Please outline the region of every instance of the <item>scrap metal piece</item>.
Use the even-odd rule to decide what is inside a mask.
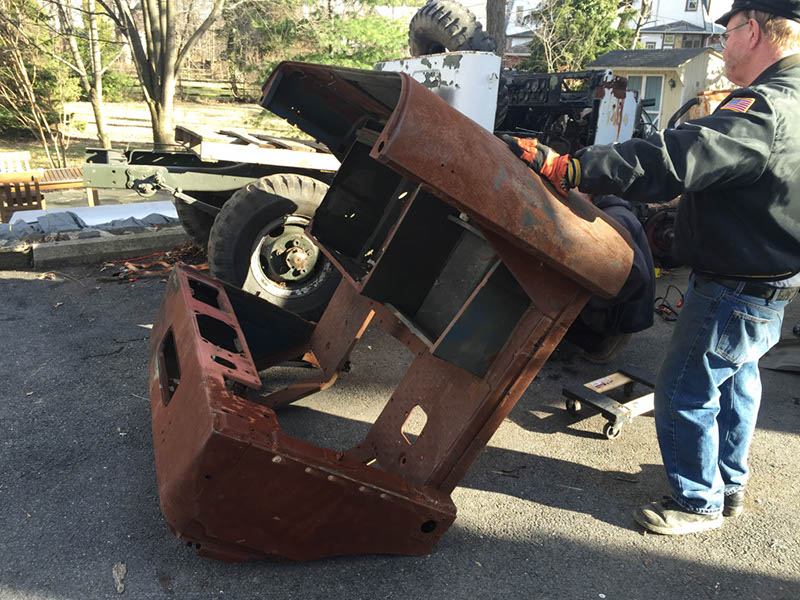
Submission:
[[[283,434],[273,411],[248,400],[246,390],[261,387],[245,336],[235,317],[246,318],[244,305],[239,316],[233,309],[239,295],[250,296],[180,265],[172,274],[151,339],[150,393],[159,493],[163,512],[176,535],[195,545],[201,555],[232,561],[278,556],[299,560],[362,552],[412,554],[427,554],[455,518],[455,508],[448,496],[433,488],[408,484],[400,477],[363,464],[339,452],[314,446]],[[292,351],[273,355],[276,362],[309,346],[312,326],[295,315],[251,296],[246,302],[284,331],[272,330],[275,345]]]
[[[232,561],[271,555],[301,560],[351,553],[428,553],[456,516],[449,495],[529,385],[592,293],[613,297],[628,276],[633,254],[628,235],[603,213],[575,194],[564,200],[554,194],[497,139],[404,74],[285,63],[271,75],[262,104],[324,142],[343,163],[309,228],[318,246],[346,276],[317,326],[267,303],[185,269],[174,272],[151,335],[151,403],[161,506],[176,535],[199,545],[200,553]],[[332,385],[353,347],[373,318],[415,355],[412,364],[362,442],[348,450],[328,450],[284,435],[272,409]],[[252,374],[289,357],[307,356],[321,370],[306,381],[274,392],[258,404],[249,400],[245,391],[258,385]],[[197,305],[197,290],[215,306]],[[209,331],[209,316],[226,324]]]

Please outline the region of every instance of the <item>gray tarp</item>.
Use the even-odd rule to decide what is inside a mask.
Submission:
[[[73,212],[66,211],[46,214],[39,217],[35,222],[27,223],[23,219],[18,219],[13,223],[0,226],[0,240],[22,240],[29,236],[39,234],[51,234],[76,231],[89,228],[83,220]],[[111,231],[128,228],[143,227],[143,228],[178,223],[178,219],[154,213],[142,218],[131,217],[123,219],[116,219],[106,223],[92,225],[90,229],[97,229]]]

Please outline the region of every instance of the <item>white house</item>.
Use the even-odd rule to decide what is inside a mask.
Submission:
[[[682,21],[705,30],[707,24],[712,23],[731,7],[732,0],[654,0],[649,24],[656,25],[663,25]]]
[[[713,23],[706,23],[703,27],[684,21],[679,21],[642,28],[640,40],[645,49],[671,49],[713,47],[720,49],[719,42],[719,37],[726,29]]]

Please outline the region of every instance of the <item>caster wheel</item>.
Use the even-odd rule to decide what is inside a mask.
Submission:
[[[611,423],[606,423],[603,429],[603,433],[607,439],[612,440],[618,438],[621,433],[621,426],[616,427]]]
[[[579,413],[582,407],[581,403],[579,401],[572,399],[567,399],[565,405],[566,403],[566,409],[569,414],[575,415]]]

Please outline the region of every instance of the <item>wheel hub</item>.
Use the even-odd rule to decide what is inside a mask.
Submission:
[[[290,249],[285,253],[286,257],[286,262],[290,269],[302,271],[305,271],[308,260],[308,255],[301,247],[295,247]]]
[[[318,249],[304,234],[303,228],[297,226],[289,225],[283,228],[283,233],[272,240],[265,240],[261,247],[262,262],[267,268],[271,279],[286,282],[296,282],[308,276],[313,270],[319,255]]]

